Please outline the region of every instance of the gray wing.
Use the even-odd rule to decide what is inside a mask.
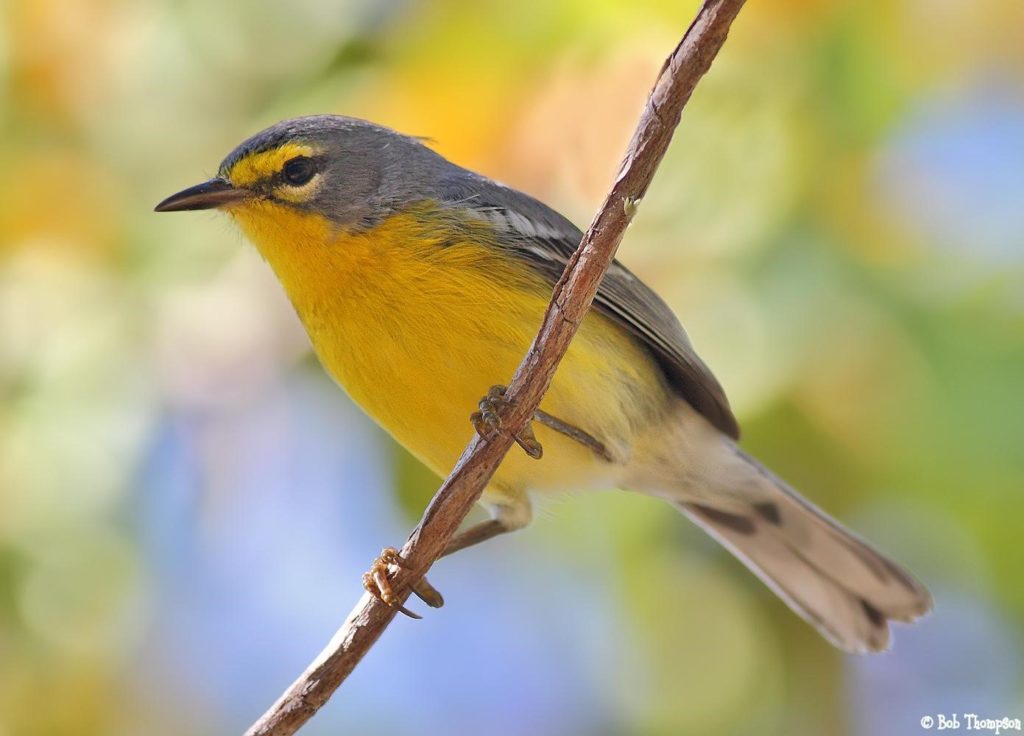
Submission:
[[[667,305],[655,293],[618,261],[614,261],[601,283],[593,307],[626,329],[652,352],[674,389],[719,430],[735,439],[739,437],[739,427],[722,388],[709,369],[697,355],[680,323]],[[554,284],[561,275],[569,258],[582,239],[582,232],[564,217],[534,198],[463,169],[456,169],[452,176],[441,182],[442,201],[456,207],[468,209],[496,225],[511,253],[525,261]]]

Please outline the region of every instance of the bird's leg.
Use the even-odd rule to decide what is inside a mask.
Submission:
[[[532,507],[526,494],[508,494],[498,503],[488,504],[494,517],[473,525],[455,536],[448,544],[441,556],[446,556],[488,540],[499,535],[521,529],[528,525],[532,517]]]
[[[497,506],[495,518],[478,523],[453,537],[440,556],[444,557],[502,534],[520,529],[528,524],[532,514],[529,502],[525,500],[512,504]],[[391,586],[390,567],[405,567],[405,562],[396,548],[385,548],[362,579],[364,588],[381,601],[391,606],[398,606],[398,610],[409,617],[417,619],[423,618],[399,604],[399,597]],[[431,607],[440,608],[444,603],[443,596],[423,577],[413,584],[411,591]]]
[[[524,501],[497,507],[496,517],[474,525],[454,537],[442,553],[442,557],[488,540],[494,537],[524,527],[529,521],[531,514],[528,502]],[[405,563],[396,549],[387,547],[363,576],[363,587],[384,603],[394,606],[398,605],[401,612],[413,618],[422,618],[399,604],[399,598],[391,586],[390,566],[402,567]],[[470,419],[479,434],[485,438],[502,429],[502,415],[510,406],[504,395],[507,387],[496,385],[479,401],[479,410],[471,415]],[[587,447],[603,460],[610,462],[614,460],[604,443],[585,431],[538,409],[534,414],[533,419]],[[542,458],[543,450],[530,424],[513,438],[527,454],[536,459]],[[443,607],[443,596],[423,577],[413,584],[412,591],[431,607]]]
[[[447,556],[466,548],[481,543],[501,534],[513,531],[520,527],[511,527],[501,520],[496,518],[477,523],[451,539],[441,556]]]
[[[490,388],[488,392],[479,402],[479,411],[473,413],[470,418],[478,433],[486,439],[502,428],[503,421],[502,415],[508,408],[509,404],[505,396],[506,386],[496,385]],[[532,419],[568,437],[590,449],[599,457],[608,462],[613,462],[614,458],[603,442],[587,432],[554,416],[538,409]],[[544,450],[533,433],[532,427],[529,423],[514,439],[533,459],[541,459]]]

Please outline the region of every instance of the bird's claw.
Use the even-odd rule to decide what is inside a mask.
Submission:
[[[393,607],[410,618],[421,619],[420,615],[406,608],[401,602],[401,597],[395,592],[391,582],[391,567],[407,568],[407,564],[396,548],[386,547],[374,561],[370,568],[362,577],[363,588],[376,598],[387,605]],[[437,608],[443,606],[444,600],[440,593],[424,578],[420,578],[412,587],[412,591],[428,605]]]
[[[401,604],[401,599],[395,592],[391,584],[391,566],[400,568],[404,566],[404,560],[396,548],[389,547],[382,550],[381,554],[375,559],[370,568],[362,577],[363,587],[373,596],[388,606],[397,607],[399,611],[412,618],[422,618],[417,614],[408,610]]]
[[[501,385],[495,385],[490,388],[488,392],[478,403],[478,410],[471,415],[470,419],[478,434],[485,439],[490,438],[503,428],[503,420],[502,416],[508,409],[510,405],[505,397],[506,387]],[[515,441],[531,458],[540,459],[543,454],[543,447],[534,434],[531,423],[527,423],[523,430],[514,436]]]

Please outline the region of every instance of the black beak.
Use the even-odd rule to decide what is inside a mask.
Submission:
[[[246,190],[233,187],[227,180],[218,177],[179,192],[161,201],[155,208],[155,212],[163,212],[210,209],[219,207],[249,198],[252,194]]]

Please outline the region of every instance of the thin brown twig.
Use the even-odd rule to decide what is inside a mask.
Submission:
[[[509,411],[503,418],[503,431],[488,439],[474,438],[427,508],[421,520],[400,552],[407,564],[396,574],[392,584],[404,603],[412,582],[423,576],[442,553],[514,442],[513,435],[524,427],[537,408],[563,355],[593,300],[601,280],[667,148],[682,111],[699,79],[707,72],[744,0],[706,0],[684,37],[666,61],[648,99],[617,176],[610,191],[556,286],[539,332],[508,386]],[[246,732],[246,736],[283,736],[294,734],[327,700],[360,661],[395,616],[398,610],[365,593],[326,648],[265,714]]]

